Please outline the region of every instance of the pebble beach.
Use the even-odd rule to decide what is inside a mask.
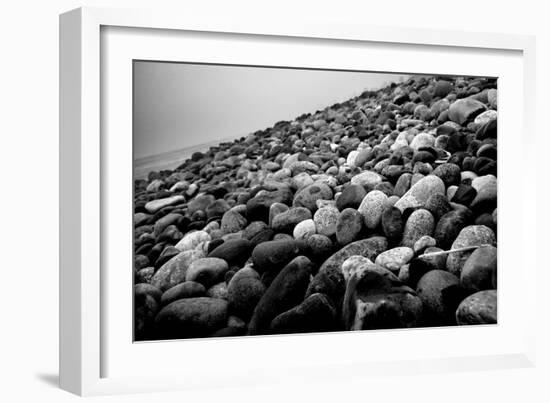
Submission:
[[[412,76],[406,80],[294,118],[194,153],[174,169],[151,173],[134,181],[134,333],[135,341],[443,326],[488,325],[497,323],[497,82],[495,78]]]

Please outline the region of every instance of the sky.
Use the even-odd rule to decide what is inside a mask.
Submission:
[[[377,89],[390,82],[404,79],[403,75],[376,73],[233,66],[137,61],[134,66],[134,105],[133,128],[135,159],[161,154],[214,141],[240,137],[271,126],[281,120],[291,120],[302,114],[316,111],[358,95],[366,89]]]

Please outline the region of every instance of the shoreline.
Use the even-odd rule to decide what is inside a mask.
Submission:
[[[205,152],[210,148],[216,146],[224,142],[232,142],[242,137],[243,136],[231,136],[196,145],[183,148],[176,150],[139,158],[133,159],[133,170],[134,180],[141,179],[147,179],[148,174],[151,172],[158,172],[164,170],[174,170],[186,160],[190,158],[194,152]]]

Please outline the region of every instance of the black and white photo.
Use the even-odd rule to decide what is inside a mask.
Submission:
[[[497,324],[497,78],[185,63],[135,60],[133,66],[133,107],[134,341],[474,325]]]

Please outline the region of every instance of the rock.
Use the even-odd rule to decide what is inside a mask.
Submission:
[[[186,281],[175,286],[169,289],[163,293],[160,300],[161,306],[165,306],[172,302],[180,299],[189,298],[199,297],[204,296],[206,289],[202,284],[192,281]]]
[[[446,96],[454,90],[454,87],[452,83],[448,81],[444,80],[439,80],[435,83],[434,92],[434,96],[442,98]]]
[[[207,336],[214,331],[223,327],[227,321],[227,310],[228,304],[226,300],[204,297],[197,297],[177,300],[164,307],[158,314],[155,320],[159,334],[159,338],[166,339],[201,337]]]
[[[244,239],[252,240],[252,239],[263,231],[264,231],[268,228],[267,224],[262,221],[256,221],[252,222],[244,229],[242,234]]]
[[[204,231],[194,231],[186,234],[174,247],[181,251],[186,251],[195,249],[202,243],[210,241],[211,239],[210,235]]]
[[[459,185],[461,180],[461,171],[459,166],[455,164],[451,163],[443,163],[434,169],[432,173],[434,175],[440,177],[443,181],[446,187],[453,185]]]
[[[473,187],[465,184],[461,184],[456,191],[450,200],[451,202],[461,204],[465,206],[469,206],[471,202],[476,198],[477,192]]]
[[[421,148],[428,147],[432,147],[434,144],[435,140],[434,136],[428,133],[420,133],[415,136],[413,140],[411,141],[410,146],[413,150],[417,151]]]
[[[218,199],[213,202],[206,207],[205,211],[207,218],[207,219],[220,218],[231,208],[225,199]]]
[[[228,326],[226,327],[218,330],[210,334],[208,337],[231,337],[244,336],[247,329],[243,328],[239,328]]]
[[[446,250],[451,248],[451,246],[463,228],[467,226],[472,220],[472,216],[470,210],[453,210],[441,217],[435,228],[433,236],[436,240],[438,246]]]
[[[180,214],[170,213],[156,221],[154,225],[154,228],[153,232],[154,236],[158,237],[165,229],[171,225],[176,223],[182,216]]]
[[[136,284],[134,288],[134,303],[135,335],[136,341],[148,340],[154,338],[154,320],[159,308],[159,299],[158,295],[160,291],[154,287],[148,284]]]
[[[357,255],[353,255],[345,260],[342,264],[341,270],[345,281],[347,284],[354,275],[359,277],[363,275],[366,271],[372,271],[396,281],[398,280],[394,273],[387,269],[379,265],[374,263],[369,259],[363,256]]]
[[[425,209],[429,211],[437,221],[445,214],[452,210],[452,208],[446,196],[438,193],[431,196],[427,201],[425,205]]]
[[[247,321],[249,320],[258,302],[265,291],[265,288],[259,277],[259,274],[249,267],[246,267],[236,272],[229,282],[227,290],[228,292],[229,312]]]
[[[154,267],[149,267],[141,269],[136,273],[136,283],[149,283],[154,274],[155,270]]]
[[[246,322],[242,319],[236,316],[229,316],[227,323],[228,327],[230,327],[244,329],[246,330]]]
[[[230,265],[236,265],[238,266],[244,264],[249,257],[252,249],[252,243],[245,239],[235,239],[233,240],[229,240],[225,242],[216,248],[208,254],[208,257],[215,258],[219,258],[224,260]]]
[[[227,300],[228,298],[228,289],[227,285],[225,281],[222,281],[218,283],[213,285],[209,288],[206,291],[206,296],[210,298],[215,298]]]
[[[311,162],[307,161],[297,161],[288,166],[291,171],[292,175],[296,175],[300,173],[309,172],[313,173],[318,171],[317,170],[319,169],[317,165]]]
[[[363,228],[364,218],[358,211],[352,208],[346,208],[339,215],[336,227],[336,239],[340,245],[346,245],[358,239],[359,236]]]
[[[410,280],[410,264],[402,265],[398,273],[398,281],[399,281],[405,284],[408,284]]]
[[[317,274],[315,275],[308,288],[307,296],[318,292],[326,294],[336,306],[339,306],[345,290],[345,283],[341,268],[344,261],[351,256],[358,255],[366,257],[372,261],[382,252],[387,249],[387,240],[383,237],[375,236],[370,238],[353,242],[347,245],[331,256],[322,264]]]
[[[473,165],[467,169],[471,169],[480,176],[491,174],[496,175],[497,171],[497,165],[496,161],[490,158],[485,157],[481,157],[475,158],[472,157]],[[462,168],[466,169],[466,165],[464,163]]]
[[[161,180],[159,179],[155,179],[147,186],[146,191],[149,192],[157,192],[164,187],[165,183]]]
[[[402,215],[401,210],[395,207],[391,206],[392,207],[386,207],[382,213],[381,220],[381,226],[383,234],[390,240],[394,241],[398,240],[402,237],[404,224]]]
[[[492,289],[496,289],[497,273],[497,248],[491,245],[487,245],[476,249],[468,258],[465,262],[460,275],[461,284],[467,289],[474,291],[478,291]]]
[[[225,212],[222,217],[220,229],[226,234],[239,232],[245,228],[248,222],[242,215],[232,210],[228,210],[230,211]]]
[[[357,211],[363,215],[366,228],[371,229],[375,229],[379,224],[381,220],[382,214],[384,210],[387,197],[384,193],[378,190],[372,190],[366,195]]]
[[[456,313],[456,320],[459,325],[497,324],[497,290],[484,290],[471,295],[462,301],[458,307]]]
[[[357,150],[356,150],[349,152],[346,162],[347,164],[353,167],[355,167],[355,161],[359,153]]]
[[[348,283],[343,304],[343,321],[345,325],[345,329],[352,330],[377,329],[404,328],[417,326],[422,316],[422,302],[413,290],[396,280],[372,271],[365,271],[358,279],[355,275]]]
[[[464,98],[456,101],[451,104],[448,111],[450,120],[464,126],[467,122],[472,120],[478,115],[482,112],[486,110],[485,105],[481,102],[471,98]]]
[[[273,222],[273,219],[279,214],[289,210],[289,208],[287,205],[280,203],[274,203],[270,206],[269,211],[269,216],[268,225],[271,226]]]
[[[480,126],[497,119],[497,112],[494,110],[487,110],[476,117],[474,121],[475,124]]]
[[[246,216],[250,221],[263,221],[267,223],[269,222],[270,207],[275,203],[279,203],[289,205],[291,204],[293,195],[289,189],[285,188],[281,188],[273,191],[267,191],[248,200],[246,204],[247,213]]]
[[[148,214],[141,212],[139,212],[134,214],[134,227],[140,227],[140,226],[148,224],[150,219],[152,216]]]
[[[156,287],[150,284],[144,283],[137,283],[134,287],[134,297],[143,297],[144,295],[148,295],[152,297],[155,301],[160,302],[161,300],[162,295],[162,291],[160,290]]]
[[[489,102],[490,107],[494,108],[495,110],[497,107],[497,102],[498,96],[497,89],[489,89],[487,92],[488,104]]]
[[[443,254],[444,255],[431,255],[431,254],[444,251],[440,248],[431,246],[426,248],[421,258],[419,256],[419,259],[428,265],[430,269],[439,270],[446,270],[446,263],[447,255]]]
[[[226,273],[229,269],[228,263],[222,259],[214,257],[209,257],[207,258],[200,258],[191,263],[186,274],[186,281],[192,281],[197,282],[203,285],[207,288],[223,280]]]
[[[450,200],[453,198],[458,188],[458,186],[456,186],[452,185],[447,188],[447,199]]]
[[[433,175],[429,175],[417,181],[395,205],[395,207],[400,209],[402,213],[407,208],[423,207],[432,194],[445,194],[445,186],[443,181],[437,176]]]
[[[498,124],[496,119],[492,120],[491,120],[486,123],[481,125],[477,130],[476,135],[476,139],[479,140],[484,140],[490,138],[496,139],[497,137],[497,130]]]
[[[336,203],[337,208],[341,211],[347,208],[357,209],[361,203],[363,199],[367,193],[364,187],[360,185],[348,185],[344,190],[341,195],[337,198]]]
[[[148,267],[150,264],[149,259],[144,255],[135,254],[134,257],[134,269],[137,271],[144,268]]]
[[[495,235],[491,229],[482,225],[471,225],[461,230],[458,236],[453,243],[451,249],[456,249],[471,246],[475,246],[487,244],[494,245],[496,241]],[[465,262],[471,255],[473,251],[465,251],[450,254],[447,258],[447,270],[457,276],[460,276],[462,268]]]
[[[408,247],[397,247],[383,252],[378,255],[374,263],[393,272],[398,272],[401,267],[409,262],[413,258],[414,254],[413,250]]]
[[[308,297],[299,305],[287,311],[280,314],[273,319],[270,326],[270,333],[280,334],[289,333],[298,333],[323,332],[335,330],[336,326],[336,309],[325,295],[317,293]]]
[[[486,175],[474,179],[472,182],[472,186],[477,192],[476,196],[470,204],[471,209],[478,212],[483,211],[493,211],[497,203],[497,180],[495,176],[491,175]]]
[[[274,216],[272,220],[271,228],[275,231],[279,232],[292,233],[296,225],[303,221],[313,218],[311,212],[308,208],[302,207],[293,207],[286,211]]]
[[[313,234],[306,239],[307,249],[306,253],[307,257],[311,259],[315,263],[320,262],[324,262],[328,256],[332,255],[333,249],[333,243],[330,238],[324,235],[317,234]]]
[[[202,194],[197,196],[188,203],[188,208],[187,212],[191,217],[195,213],[199,211],[204,213],[207,207],[215,201],[215,197],[210,194]]]
[[[299,239],[306,239],[312,235],[316,234],[316,225],[313,219],[308,219],[303,221],[302,221],[296,225],[293,231],[293,237],[298,240]]]
[[[425,250],[427,248],[436,246],[436,240],[430,236],[425,235],[418,239],[415,243],[413,247],[414,254],[418,254]]]
[[[360,168],[373,157],[373,154],[372,149],[368,148],[359,151],[355,159],[354,164],[355,166]]]
[[[291,185],[294,189],[298,190],[314,183],[312,176],[305,172],[303,172],[294,176],[291,180]]]
[[[158,258],[155,262],[155,268],[160,268],[165,263],[181,252],[179,249],[173,246],[167,246],[162,252]]]
[[[402,245],[412,248],[416,242],[422,237],[426,235],[431,236],[433,233],[435,225],[434,217],[428,210],[422,209],[417,209],[409,217],[405,225],[403,236]]]
[[[314,220],[316,231],[319,234],[327,236],[333,236],[336,232],[338,219],[340,214],[338,209],[334,207],[324,207],[319,209],[315,212],[313,220]]]
[[[464,294],[460,289],[459,284],[459,279],[454,275],[446,271],[440,270],[431,270],[424,275],[418,282],[416,291],[422,301],[424,309],[424,316],[427,322],[426,324],[431,326],[436,325],[451,325],[455,324],[455,312],[461,299],[456,298]]]
[[[403,173],[398,179],[394,188],[394,194],[399,197],[402,197],[410,188],[411,184],[412,174],[410,173]]]
[[[433,117],[437,117],[441,115],[442,113],[447,111],[450,105],[450,102],[445,98],[443,98],[433,103],[430,108],[430,115]]]
[[[320,199],[331,199],[333,195],[331,188],[327,185],[322,183],[314,183],[314,184],[307,186],[296,193],[292,205],[295,207],[304,207],[308,209],[313,212],[317,209],[316,201]]]
[[[394,195],[387,198],[385,205],[385,208],[392,207],[393,207],[398,200],[399,200],[399,197]]]
[[[279,241],[271,241],[262,243],[256,246],[252,252],[252,261],[254,265],[254,269],[260,273],[273,270],[277,271],[281,269],[293,259],[303,253],[304,244],[294,240],[283,240]]]
[[[497,224],[494,219],[493,214],[486,212],[488,213],[483,213],[481,214],[475,219],[474,224],[477,225],[484,225],[492,229],[495,234],[497,231]]]
[[[497,147],[491,144],[485,144],[480,146],[477,150],[476,155],[478,157],[483,157],[488,158],[492,160],[497,160],[498,157],[497,152]]]
[[[309,277],[312,271],[313,266],[310,260],[303,256],[298,256],[285,266],[267,289],[256,306],[249,324],[248,335],[269,334],[271,322],[276,316],[290,309],[303,301],[304,297],[309,281]]]
[[[185,197],[181,195],[176,195],[167,198],[159,199],[148,202],[145,206],[145,208],[148,212],[153,214],[165,207],[185,202]]]
[[[375,172],[369,171],[365,171],[356,175],[351,178],[351,185],[358,185],[363,186],[367,190],[371,190],[379,183],[383,181],[383,177]]]
[[[320,199],[316,201],[316,203],[317,209],[326,208],[336,208],[336,204],[334,200],[326,200]]]
[[[180,253],[171,259],[158,270],[151,279],[151,284],[163,291],[170,289],[176,285],[185,281],[187,271],[192,262],[196,260],[204,257],[204,253],[199,250],[189,250]]]

